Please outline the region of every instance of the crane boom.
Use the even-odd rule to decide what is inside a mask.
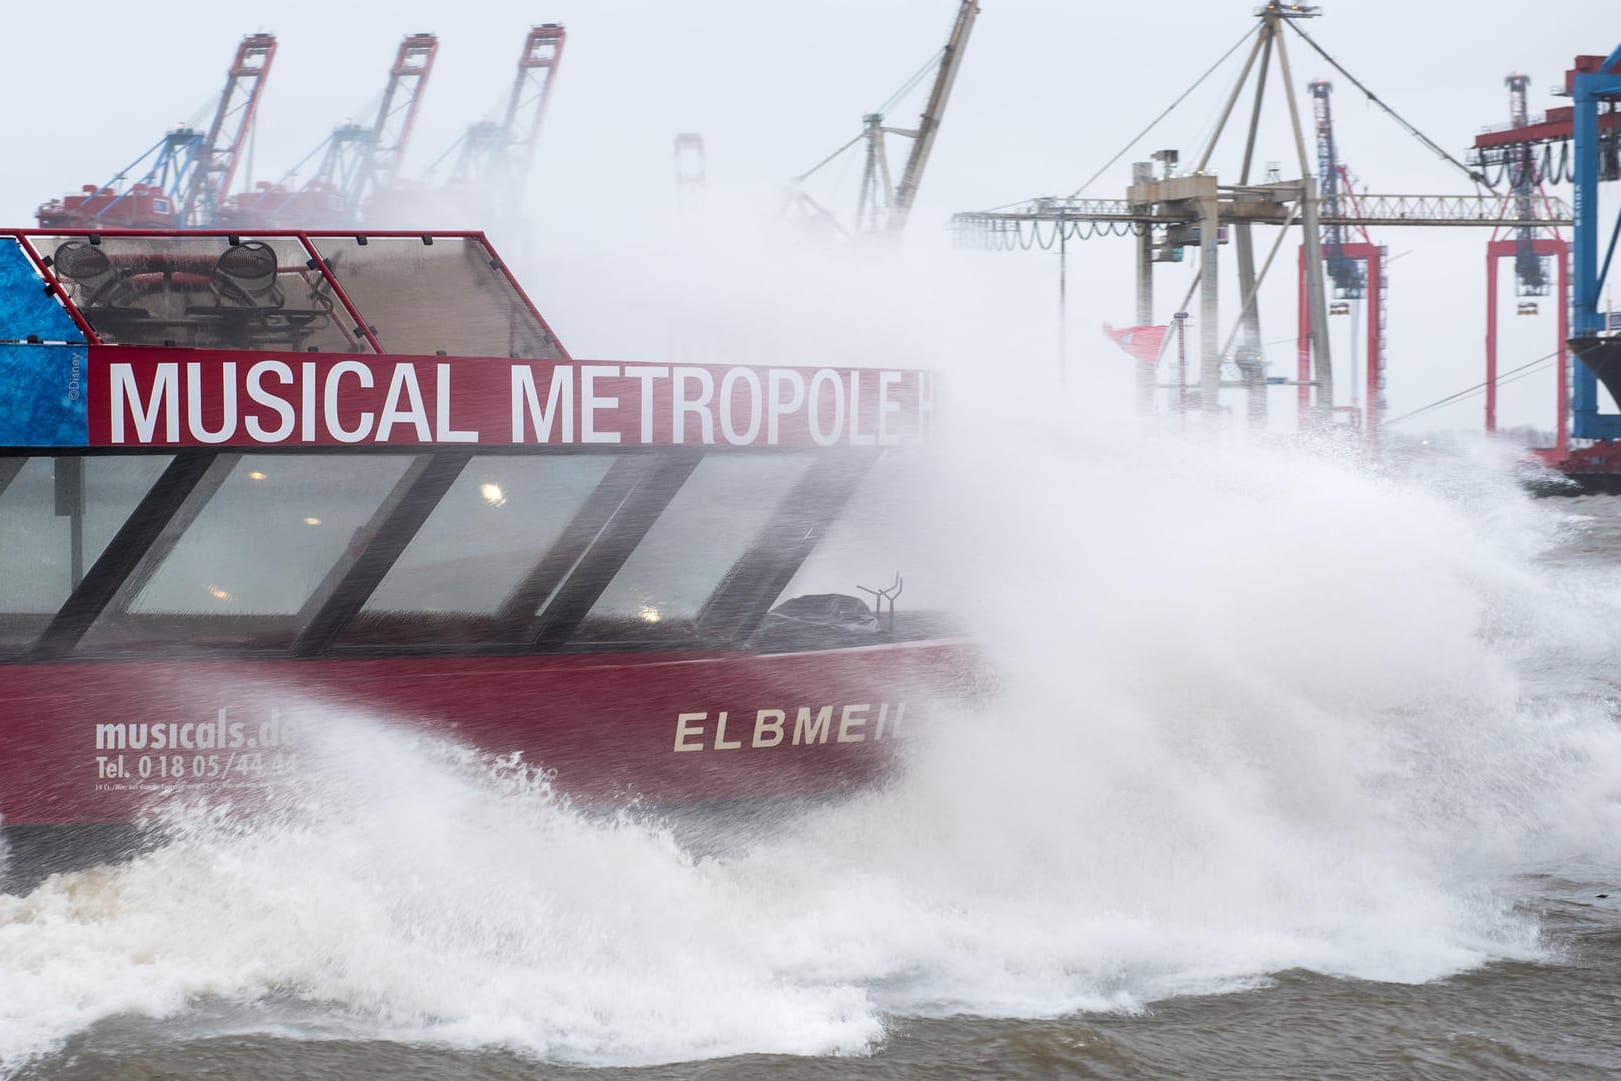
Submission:
[[[565,29],[556,23],[532,27],[527,35],[503,118],[501,122],[485,121],[471,125],[463,137],[450,182],[451,188],[483,188],[486,197],[507,210],[515,210],[522,184],[532,162],[566,38]]]
[[[210,128],[203,145],[200,164],[193,171],[182,202],[179,218],[185,225],[206,225],[212,223],[230,188],[245,137],[254,119],[261,90],[277,48],[274,35],[262,33],[247,36],[240,43]]]
[[[511,165],[515,170],[515,179],[521,181],[532,164],[542,125],[566,39],[565,29],[559,24],[545,24],[531,29],[521,56],[506,115],[506,127]]]
[[[347,207],[352,211],[379,189],[390,187],[396,180],[411,137],[423,94],[437,54],[438,40],[434,34],[412,34],[402,40],[390,71],[388,83],[372,129],[366,155],[345,195]]]
[[[944,48],[934,84],[919,123],[901,179],[895,190],[894,202],[888,224],[891,232],[898,232],[903,229],[919,187],[975,20],[979,12],[977,0],[962,0],[952,31]]]

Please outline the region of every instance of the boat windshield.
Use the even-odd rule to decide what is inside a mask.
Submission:
[[[516,357],[559,360],[567,354],[510,279],[499,257],[481,236],[460,234],[397,236],[332,235],[162,234],[123,235],[32,233],[25,238],[42,265],[59,281],[63,295],[102,343],[218,349]]]

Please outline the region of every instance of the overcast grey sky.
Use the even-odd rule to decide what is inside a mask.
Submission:
[[[837,146],[945,40],[957,0],[779,2],[591,0],[353,3],[293,0],[264,8],[180,0],[155,7],[93,0],[70,7],[18,4],[7,14],[12,46],[4,72],[12,163],[0,178],[6,220],[29,225],[38,202],[109,176],[179,121],[207,117],[239,37],[264,29],[280,39],[255,142],[254,177],[272,180],[346,119],[368,118],[401,35],[432,30],[442,43],[407,172],[418,170],[503,100],[528,25],[561,21],[570,35],[529,196],[531,292],[577,354],[652,358],[678,337],[721,351],[845,352],[852,363],[893,351],[925,364],[939,351],[970,351],[1019,378],[1046,379],[1053,369],[1054,258],[954,250],[943,228],[949,213],[1073,190],[1254,24],[1251,3],[1174,0],[1154,5],[985,0],[911,226],[903,265],[830,272],[825,262],[784,272],[768,228],[785,180]],[[1577,53],[1606,53],[1621,35],[1621,21],[1596,0],[1570,0],[1529,13],[1527,4],[1420,4],[1340,0],[1307,30],[1382,97],[1460,158],[1479,128],[1507,120],[1506,73],[1531,73],[1533,113],[1559,102],[1547,94]],[[1395,254],[1388,335],[1391,409],[1399,414],[1480,379],[1484,323],[1483,235],[1404,229],[1375,236]],[[1289,40],[1296,82],[1331,77],[1341,156],[1371,191],[1467,192],[1467,181],[1398,129],[1296,39]],[[1082,246],[1072,264],[1073,364],[1097,375],[1100,396],[1123,390],[1130,363],[1096,333],[1101,322],[1131,323],[1130,243],[1097,239]],[[1121,195],[1133,161],[1164,145],[1194,154],[1236,72],[1241,53],[1088,194]],[[678,130],[704,134],[710,178],[703,221],[677,228],[670,141]],[[1263,329],[1275,375],[1292,369],[1293,283],[1280,277],[1263,296]],[[1547,353],[1554,341],[1552,315],[1518,319],[1505,291],[1504,367]],[[1504,388],[1503,423],[1551,424],[1552,374]],[[1276,82],[1260,161],[1294,161]],[[831,171],[816,193],[847,212],[856,199],[856,163]],[[1433,417],[1435,428],[1478,425],[1479,399]],[[1162,320],[1186,285],[1186,268],[1161,274]],[[696,311],[708,329],[695,334],[669,329]],[[922,102],[914,96],[893,117],[909,124]]]

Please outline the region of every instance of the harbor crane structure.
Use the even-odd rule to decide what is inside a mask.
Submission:
[[[885,234],[897,238],[903,231],[918,194],[955,83],[972,29],[979,13],[978,0],[961,0],[950,34],[941,50],[877,110],[864,115],[861,133],[793,180],[791,204],[813,217],[828,222],[840,233],[846,232],[834,216],[804,190],[802,183],[858,143],[864,145],[865,155],[853,231],[858,234]],[[931,70],[935,73],[931,91],[915,128],[892,127],[886,122],[888,109],[916,87]],[[892,136],[912,140],[898,183],[894,182],[886,141]]]
[[[1599,260],[1600,226],[1598,200],[1598,183],[1621,178],[1621,45],[1605,56],[1579,55],[1565,76],[1563,91],[1572,104],[1547,110],[1542,119],[1483,133],[1475,139],[1475,157],[1480,166],[1511,169],[1528,160],[1534,161],[1539,182],[1572,181],[1574,211],[1570,249],[1569,349],[1582,362],[1572,368],[1570,436],[1582,442],[1556,463],[1590,488],[1621,492],[1621,413],[1603,409],[1598,389],[1601,382],[1614,402],[1621,403],[1621,343],[1615,314],[1600,309],[1600,300],[1621,234],[1621,215],[1611,229],[1602,265]]]
[[[186,125],[176,127],[104,185],[86,185],[80,192],[43,204],[36,213],[41,228],[186,228],[212,225],[229,192],[276,52],[276,38],[267,32],[244,36],[238,47],[207,133]],[[138,179],[125,186],[125,180],[145,166]]]
[[[952,219],[962,243],[997,249],[1059,249],[1059,374],[1066,367],[1066,264],[1068,243],[1104,235],[1130,235],[1137,241],[1136,329],[1161,329],[1155,314],[1153,270],[1158,262],[1179,261],[1186,246],[1198,249],[1199,265],[1194,284],[1174,311],[1180,317],[1198,292],[1199,408],[1211,419],[1221,413],[1220,392],[1228,387],[1243,390],[1251,426],[1265,426],[1269,386],[1296,385],[1300,425],[1323,429],[1335,423],[1334,375],[1327,334],[1328,296],[1324,252],[1325,227],[1485,227],[1570,224],[1571,210],[1551,197],[1527,209],[1492,194],[1427,195],[1373,194],[1325,202],[1321,188],[1328,172],[1308,148],[1285,39],[1290,34],[1300,39],[1414,137],[1477,182],[1480,177],[1415,128],[1350,73],[1305,31],[1300,23],[1321,13],[1315,5],[1271,0],[1256,10],[1257,23],[1244,64],[1191,171],[1178,172],[1179,152],[1159,151],[1152,162],[1137,162],[1124,200],[1080,198],[1091,180],[1067,197],[1040,197],[1012,210],[958,213]],[[1295,379],[1269,375],[1261,347],[1258,292],[1282,242],[1298,226],[1305,261]],[[1268,72],[1275,57],[1283,87],[1300,176],[1255,183],[1251,178]],[[1257,75],[1237,183],[1225,183],[1210,169],[1212,156],[1253,71]],[[1232,231],[1240,299],[1237,319],[1225,339],[1220,332],[1219,247]],[[1159,387],[1154,354],[1136,369],[1139,406],[1152,410]],[[1257,267],[1251,230],[1256,224],[1280,227],[1265,260]],[[1369,365],[1370,407],[1377,402],[1377,366]],[[1159,336],[1161,354],[1172,335]]]
[[[1328,315],[1353,314],[1354,303],[1366,300],[1364,387],[1358,404],[1355,371],[1352,375],[1352,404],[1334,407],[1350,416],[1372,438],[1376,434],[1383,407],[1388,249],[1373,242],[1365,225],[1344,224],[1347,212],[1352,220],[1359,216],[1359,203],[1351,185],[1349,172],[1339,158],[1334,134],[1330,101],[1333,84],[1321,79],[1308,83],[1313,105],[1321,204],[1323,260],[1331,293]],[[1309,370],[1311,342],[1306,249],[1302,244],[1299,257],[1299,331],[1297,339],[1297,366],[1302,374],[1297,389],[1298,409],[1303,413],[1309,405],[1305,373]],[[1353,325],[1353,367],[1356,362]],[[1360,234],[1360,241],[1349,238],[1354,234]]]
[[[1517,102],[1513,124],[1479,134],[1473,143],[1477,165],[1508,173],[1518,195],[1526,185],[1573,180],[1575,215],[1572,237],[1571,347],[1584,364],[1576,369],[1572,391],[1573,431],[1575,438],[1608,441],[1621,438],[1621,415],[1601,413],[1597,390],[1601,378],[1614,397],[1618,388],[1606,376],[1612,354],[1606,317],[1598,309],[1600,290],[1614,252],[1614,235],[1602,270],[1598,262],[1598,182],[1621,178],[1621,47],[1607,56],[1579,56],[1565,76],[1563,91],[1573,104],[1550,109],[1534,123]],[[1516,270],[1520,268],[1518,241],[1516,237]]]
[[[1555,463],[1567,457],[1571,432],[1569,373],[1566,341],[1568,336],[1569,245],[1556,227],[1535,221],[1538,207],[1546,204],[1542,147],[1546,147],[1551,160],[1552,145],[1525,139],[1531,126],[1527,98],[1530,77],[1517,71],[1504,79],[1510,98],[1510,120],[1507,127],[1491,130],[1476,138],[1473,154],[1475,167],[1494,172],[1497,182],[1506,182],[1520,225],[1494,229],[1486,247],[1485,430],[1496,432],[1499,383],[1499,270],[1502,259],[1512,259],[1518,316],[1538,316],[1537,298],[1549,295],[1556,279],[1559,297],[1555,305],[1555,445],[1543,454]],[[1549,160],[1551,179],[1557,180],[1562,168]],[[1558,268],[1550,274],[1550,263]]]
[[[546,112],[554,88],[567,37],[563,25],[548,23],[531,27],[519,57],[515,77],[500,120],[481,121],[469,126],[461,138],[428,170],[431,177],[447,159],[454,159],[444,190],[467,200],[478,199],[478,204],[502,218],[516,218],[520,208],[524,184],[533,165]]]
[[[1572,302],[1572,348],[1585,367],[1576,380],[1574,409],[1577,437],[1610,440],[1621,437],[1621,414],[1600,412],[1596,384],[1601,379],[1615,401],[1621,402],[1621,340],[1607,315],[1599,310],[1599,299],[1621,236],[1621,215],[1613,226],[1602,267],[1598,259],[1599,227],[1597,186],[1600,180],[1621,178],[1621,155],[1616,136],[1621,133],[1621,48],[1620,44],[1605,57],[1580,57],[1566,77],[1566,90],[1572,99],[1571,119],[1575,218],[1573,231],[1574,287]]]
[[[365,222],[364,207],[377,192],[393,187],[406,153],[438,49],[438,38],[432,34],[407,34],[396,51],[379,108],[371,125],[346,124],[336,127],[325,141],[279,183],[261,182],[255,190],[231,196],[222,210],[218,224],[236,227],[279,228],[355,228]],[[295,190],[288,185],[303,165],[319,153],[321,162],[313,175]]]

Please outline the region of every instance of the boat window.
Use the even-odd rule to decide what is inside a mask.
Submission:
[[[810,465],[810,454],[709,454],[700,463],[598,599],[574,637],[581,642],[691,641],[695,633],[694,618],[739,557],[750,547],[780,501]]]
[[[939,535],[922,527],[931,519],[926,508],[933,495],[927,454],[890,452],[878,460],[831,524],[782,594],[782,599],[812,593],[839,593],[870,597],[858,587],[890,587],[898,573],[905,579],[904,591],[910,600],[922,600],[930,590],[929,576],[918,573]]]
[[[411,463],[410,456],[392,455],[246,455],[222,458],[223,479],[201,485],[179,517],[186,525],[172,546],[160,543],[131,577],[129,586],[84,638],[84,647],[95,648],[129,642],[170,641],[206,646],[286,647],[306,619],[299,614],[337,564],[364,549],[372,519]]]
[[[411,624],[439,628],[443,635],[470,630],[468,620],[424,624],[422,614],[492,616],[562,535],[563,531],[608,472],[613,460],[606,455],[572,456],[479,456],[468,464],[339,640],[348,643],[397,641]]]
[[[954,539],[937,527],[946,517],[933,511],[938,494],[938,463],[927,452],[889,452],[877,461],[778,598],[773,608],[782,609],[781,618],[769,617],[756,633],[755,644],[767,648],[807,648],[860,641],[853,612],[868,620],[871,631],[906,637],[942,631],[938,612],[950,607],[947,547]],[[887,601],[879,602],[869,590],[895,590],[900,581],[892,621]],[[871,618],[878,606],[885,611],[882,621]]]
[[[314,238],[313,242],[342,288],[374,332],[383,349],[392,353],[432,355],[442,351],[451,355],[548,359],[565,359],[555,339],[501,271],[491,250],[473,237],[438,237],[426,245],[421,238],[378,237]]]
[[[171,459],[164,454],[109,457],[0,457],[0,651],[15,652],[31,644],[109,543]]]
[[[70,298],[105,343],[285,351],[370,352],[368,342],[355,335],[355,321],[336,300],[326,277],[308,266],[309,253],[295,237],[242,238],[234,245],[224,236],[156,237],[105,236],[92,243],[86,236],[36,236],[29,239],[41,258],[47,258]]]

